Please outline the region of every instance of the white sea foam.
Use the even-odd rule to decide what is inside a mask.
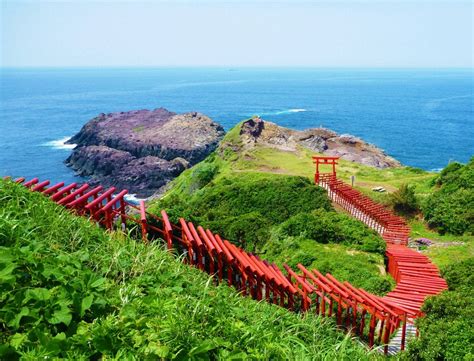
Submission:
[[[301,108],[293,108],[295,109],[290,109],[279,111],[272,113],[273,114],[277,115],[286,114],[297,113],[301,112],[305,112],[308,110]]]
[[[271,111],[258,113],[254,113],[260,116],[279,115],[290,114],[295,113],[306,112],[309,110],[302,108],[294,108],[290,109],[275,111]]]
[[[63,138],[47,142],[42,144],[42,146],[45,146],[50,147],[55,149],[59,149],[68,150],[72,149],[76,147],[76,144],[66,144],[66,142],[72,137],[63,137]]]
[[[136,194],[126,194],[124,197],[125,200],[130,203],[136,205],[138,205],[141,200],[145,200],[145,198],[140,198],[136,197]]]

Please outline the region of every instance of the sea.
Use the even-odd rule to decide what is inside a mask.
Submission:
[[[77,175],[63,163],[73,146],[63,144],[67,139],[79,131],[86,122],[100,113],[104,113],[164,107],[175,112],[199,111],[209,116],[229,130],[240,121],[254,115],[286,127],[300,130],[322,126],[343,134],[352,134],[383,149],[405,165],[437,172],[451,161],[467,162],[474,153],[474,69],[340,69],[318,68],[254,68],[220,67],[209,68],[0,68],[0,176],[27,177],[69,182],[78,181]]]

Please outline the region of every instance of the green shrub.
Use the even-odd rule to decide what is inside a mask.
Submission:
[[[441,186],[442,185],[448,183],[448,184],[456,181],[458,171],[463,168],[462,164],[458,162],[452,162],[447,165],[440,173],[437,178],[433,179],[433,185]]]
[[[414,187],[404,184],[399,187],[398,190],[389,195],[389,203],[393,208],[395,212],[401,215],[408,216],[412,216],[419,211],[419,206],[418,201],[415,195]]]
[[[456,163],[452,163],[443,170],[435,181],[435,183],[439,188],[430,195],[426,200],[422,208],[425,219],[430,226],[437,229],[441,233],[451,233],[456,235],[460,235],[466,232],[470,233],[474,233],[474,156],[467,165],[463,165]]]
[[[466,232],[474,233],[474,189],[457,189],[453,191],[445,191],[441,190],[436,192],[427,199],[424,206],[424,215],[428,225],[438,230],[441,234],[448,233],[456,235],[461,235]]]
[[[168,211],[172,219],[176,221],[179,216],[186,217],[195,222],[220,233],[231,241],[237,243],[244,241],[250,250],[254,250],[268,240],[270,228],[301,212],[308,212],[320,208],[331,211],[331,206],[324,190],[315,186],[306,178],[301,177],[245,173],[228,175],[196,191],[190,193],[186,191],[179,193],[173,193],[156,204],[153,209],[157,210],[163,208]]]
[[[192,174],[192,180],[191,191],[202,188],[208,184],[213,180],[216,175],[218,171],[218,166],[212,163],[203,162],[201,166],[193,169]]]
[[[274,238],[300,237],[313,240],[319,243],[339,243],[347,245],[359,250],[384,254],[385,250],[385,242],[377,233],[366,226],[362,223],[344,214],[322,210],[316,210],[310,213],[300,213],[290,218],[279,226],[274,234]]]
[[[259,213],[254,211],[240,216],[228,217],[221,221],[212,221],[204,222],[205,225],[216,233],[224,235],[233,242],[241,247],[251,251],[255,251],[260,248],[269,240],[270,236],[269,230],[271,225],[270,221]]]
[[[420,337],[409,344],[407,359],[432,360],[474,360],[474,329],[471,324],[474,319],[474,300],[472,296],[472,291],[474,268],[474,257],[464,261],[448,266],[443,272],[450,289],[437,296],[431,297],[425,302],[422,309],[425,313],[424,317],[417,320]]]
[[[474,284],[474,256],[461,262],[450,265],[445,268],[442,273],[443,277],[447,282],[449,286],[450,291],[471,291]]]

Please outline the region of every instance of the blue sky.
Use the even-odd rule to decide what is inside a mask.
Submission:
[[[280,66],[361,67],[473,67],[473,6],[470,2],[438,1],[289,1],[251,0],[239,1],[98,1],[78,0],[49,2],[43,1],[1,0],[1,66],[8,66]]]

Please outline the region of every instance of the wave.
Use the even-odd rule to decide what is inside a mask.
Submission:
[[[124,197],[125,200],[130,203],[135,205],[139,205],[139,202],[142,200],[147,200],[144,198],[140,198],[136,197],[136,194],[126,194]]]
[[[70,150],[76,147],[76,144],[66,144],[66,143],[71,137],[67,136],[69,137],[65,137],[55,140],[46,142],[40,145],[50,147],[54,149]]]
[[[307,110],[303,108],[296,108],[294,109],[290,109],[278,112],[275,114],[286,114],[293,113],[306,112]]]
[[[260,116],[277,115],[291,114],[294,113],[306,112],[309,110],[302,108],[293,108],[291,109],[290,109],[275,111],[266,112],[256,113],[257,114]]]

